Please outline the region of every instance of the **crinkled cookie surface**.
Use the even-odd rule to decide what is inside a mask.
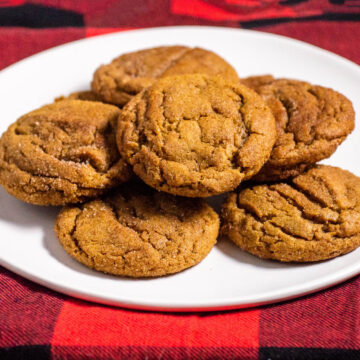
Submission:
[[[0,142],[0,183],[9,193],[23,201],[39,205],[63,205],[69,203],[74,203],[97,196],[129,179],[132,174],[131,169],[121,157],[117,149],[115,138],[115,128],[120,111],[117,107],[96,102],[73,100],[65,100],[44,106],[21,117],[2,135]]]
[[[332,155],[337,148],[354,129],[355,115],[351,102],[343,95],[331,89],[310,84],[302,81],[285,79],[274,79],[269,75],[241,79],[243,83],[258,92],[271,109],[275,117],[277,132],[277,139],[270,158],[254,180],[261,181],[274,181],[284,179],[290,176],[295,176],[307,169],[311,165]]]
[[[117,143],[122,154],[133,167],[134,172],[145,182],[158,190],[189,197],[205,197],[222,193],[234,189],[244,180],[256,174],[268,158],[275,140],[275,122],[270,110],[255,92],[238,83],[229,83],[219,78],[196,74],[163,78],[131,100],[123,109],[118,122]]]
[[[259,257],[279,260],[286,262],[306,262],[324,260],[352,251],[360,245],[360,178],[347,171],[334,167],[322,165],[318,165],[290,181],[250,187],[231,194],[223,206],[223,223],[222,232],[228,235],[230,239],[242,249]]]
[[[208,254],[216,242],[219,229],[219,217],[203,199],[187,199],[158,192],[142,184],[132,185],[126,184],[108,197],[83,204],[64,208],[58,216],[55,227],[55,232],[66,251],[78,261],[91,268],[111,274],[134,277],[149,277],[165,275],[181,271],[198,263]]]

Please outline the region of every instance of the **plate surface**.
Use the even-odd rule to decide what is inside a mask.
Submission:
[[[59,244],[53,231],[54,220],[59,209],[37,207],[20,202],[0,188],[0,264],[24,277],[50,288],[73,296],[102,303],[134,308],[170,311],[214,310],[246,307],[288,299],[318,290],[333,285],[360,273],[360,249],[348,254],[326,262],[302,265],[283,264],[259,259],[241,251],[228,241],[221,240],[204,261],[197,266],[175,275],[151,280],[137,280],[118,278],[89,270],[68,256]],[[79,41],[54,48],[24,60],[0,72],[0,84],[1,114],[0,129],[1,133],[22,114],[53,100],[57,96],[79,90],[87,89],[95,68],[122,53],[153,46],[172,44],[199,46],[216,51],[233,65],[241,76],[270,73],[278,77],[297,78],[333,88],[343,93],[352,100],[359,119],[360,109],[360,67],[338,56],[304,43],[275,35],[243,30],[201,27],[169,27],[112,34]],[[360,176],[360,167],[357,157],[359,151],[360,131],[356,129],[327,163],[340,166]],[[220,199],[215,199],[214,203],[218,207]]]

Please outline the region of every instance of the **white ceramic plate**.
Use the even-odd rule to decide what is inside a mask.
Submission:
[[[53,225],[58,209],[33,206],[20,202],[0,188],[0,264],[24,277],[57,291],[88,300],[134,308],[173,311],[213,310],[246,307],[288,299],[318,290],[333,285],[360,273],[360,249],[348,254],[326,262],[302,265],[293,265],[261,260],[243,252],[229,242],[222,239],[201,264],[175,275],[151,280],[137,280],[118,278],[90,270],[69,257],[59,244],[53,232]],[[302,79],[333,88],[343,93],[353,101],[356,112],[360,115],[360,67],[340,57],[310,45],[283,37],[257,32],[241,30],[203,27],[171,27],[119,33],[78,41],[49,50],[24,60],[0,72],[0,132],[5,131],[8,125],[24,113],[53,100],[56,96],[88,88],[94,69],[102,63],[106,63],[119,54],[147,47],[171,44],[182,44],[202,47],[216,51],[231,63],[241,76],[270,73],[276,76]],[[339,166],[360,175],[360,166],[357,158],[360,148],[360,132],[355,130],[327,163]]]

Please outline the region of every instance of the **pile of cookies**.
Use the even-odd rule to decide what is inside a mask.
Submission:
[[[231,65],[210,50],[180,46],[148,49],[123,55],[96,70],[89,91],[74,93],[22,116],[0,138],[0,184],[12,195],[31,204],[42,205],[66,205],[56,218],[55,231],[62,245],[69,254],[88,267],[111,274],[134,277],[153,277],[179,272],[200,262],[214,246],[220,231],[241,248],[259,257],[289,262],[301,262],[325,260],[351,251],[360,245],[360,179],[347,171],[338,168],[315,164],[331,155],[353,129],[355,116],[351,102],[336,91],[297,80],[275,79],[270,75],[252,77],[241,79]],[[221,230],[219,217],[204,198],[230,192],[223,206]]]

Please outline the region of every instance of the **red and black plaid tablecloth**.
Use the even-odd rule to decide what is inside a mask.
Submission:
[[[360,359],[360,276],[334,288],[301,299],[255,309],[213,313],[171,314],[134,311],[93,304],[71,298],[46,289],[0,268],[0,359],[167,359],[354,359]],[[119,0],[27,0],[0,0],[0,68],[47,48],[74,40],[109,32],[138,28],[173,25],[214,25],[254,29],[289,36],[317,45],[346,57],[360,65],[360,0],[354,0]]]

